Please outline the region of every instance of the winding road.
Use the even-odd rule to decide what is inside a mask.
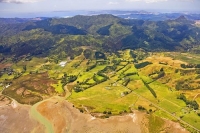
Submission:
[[[200,95],[200,93],[199,93],[193,98],[193,102],[195,100],[198,95]]]

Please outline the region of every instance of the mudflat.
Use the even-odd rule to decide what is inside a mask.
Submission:
[[[45,131],[45,130],[44,126],[37,121],[31,118],[29,114],[29,113],[31,106],[27,105],[22,105],[15,102],[10,103],[12,104],[6,105],[2,105],[0,108],[0,132],[3,133],[28,133],[32,132],[39,133],[44,133]]]
[[[91,116],[93,115],[82,113],[72,105],[72,104],[65,100],[63,100],[59,98],[54,97],[54,98],[49,99],[40,103],[37,107],[37,110],[52,123],[53,128],[55,133],[109,133],[118,133],[122,132],[125,133],[145,133],[149,132],[148,127],[148,117],[146,113],[137,111],[134,111],[134,113],[129,114],[121,116],[111,116],[110,118],[102,119]],[[165,120],[165,123],[163,127],[159,127],[162,129],[161,132],[173,132],[186,133],[188,132],[184,129],[178,124],[170,121]]]

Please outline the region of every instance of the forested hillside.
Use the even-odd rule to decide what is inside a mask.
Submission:
[[[174,20],[158,21],[138,20],[130,19],[124,19],[111,15],[82,16],[81,15],[69,18],[52,18],[39,20],[35,21],[31,20],[30,21],[22,19],[23,20],[8,20],[12,22],[7,24],[3,21],[1,21],[0,32],[0,52],[4,55],[8,54],[17,57],[24,55],[31,55],[48,56],[54,54],[62,53],[68,56],[74,56],[74,51],[81,50],[81,46],[88,46],[92,47],[97,50],[104,52],[112,51],[113,52],[118,50],[130,48],[133,49],[142,48],[148,51],[190,51],[197,52],[199,51],[200,37],[200,29],[198,25],[193,21],[187,20],[184,16],[180,16],[180,17]]]

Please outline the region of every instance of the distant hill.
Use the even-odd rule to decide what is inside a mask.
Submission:
[[[0,34],[0,52],[5,55],[13,55],[17,57],[20,56],[29,54],[30,55],[35,55],[48,56],[62,53],[67,56],[76,56],[79,52],[74,51],[80,51],[82,46],[89,46],[96,50],[99,50],[103,52],[113,52],[117,50],[129,48],[133,49],[142,48],[149,51],[191,51],[194,49],[198,51],[199,46],[200,42],[200,28],[196,26],[194,21],[188,20],[185,16],[181,16],[174,20],[158,21],[127,19],[120,18],[112,15],[106,14],[101,15],[87,16],[83,16],[79,15],[74,17],[68,18],[47,18],[39,20],[28,19],[22,20],[18,19],[14,20],[5,19],[1,19]],[[2,23],[7,21],[11,21],[8,23]]]
[[[24,23],[30,21],[39,21],[47,19],[46,17],[39,17],[35,18],[0,18],[0,25],[5,24],[9,24]]]
[[[149,12],[142,11],[140,12],[141,11],[129,12],[127,11],[126,13],[125,11],[117,14],[116,15],[116,16],[127,19],[140,19],[154,21],[158,21],[173,20],[179,17],[180,16],[185,16],[187,19],[195,21],[196,20],[200,20],[200,14],[195,13],[191,14],[193,13],[165,13]]]

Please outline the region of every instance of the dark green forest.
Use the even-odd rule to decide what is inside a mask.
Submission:
[[[82,46],[89,46],[90,49],[97,50],[101,52],[115,52],[122,49],[134,49],[141,48],[147,51],[188,51],[198,53],[200,49],[199,45],[200,39],[200,28],[196,25],[194,21],[189,20],[182,16],[174,20],[158,21],[154,21],[130,19],[125,19],[110,15],[82,16],[79,15],[71,18],[48,18],[38,21],[29,20],[27,19],[17,20],[8,19],[4,21],[0,21],[0,53],[5,56],[8,55],[18,58],[24,55],[35,56],[47,56],[56,55],[60,58],[69,56],[73,58],[75,56],[79,54],[83,51]]]

